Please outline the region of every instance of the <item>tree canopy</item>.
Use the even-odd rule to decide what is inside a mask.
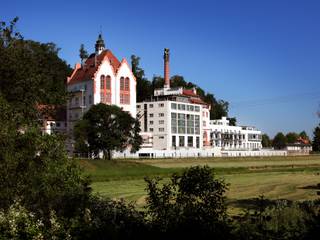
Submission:
[[[272,143],[268,135],[267,134],[263,134],[262,137],[262,141],[261,143],[263,148],[267,148],[271,147]]]
[[[54,43],[42,43],[31,40],[24,40],[19,32],[15,31],[18,18],[16,18],[8,24],[4,22],[0,22],[0,91],[2,95],[20,117],[24,121],[34,121],[37,117],[37,106],[42,105],[55,105],[64,104],[67,96],[65,86],[65,81],[71,70],[65,61],[61,60],[58,55],[59,50]]]
[[[121,151],[130,146],[132,152],[138,151],[143,140],[139,134],[140,130],[139,121],[132,117],[129,113],[124,111],[116,105],[108,105],[101,103],[100,104],[94,105],[84,114],[83,118],[76,123],[74,130],[74,136],[76,140],[76,151],[83,152],[87,152],[97,157],[102,150],[104,157],[111,159],[112,150]]]
[[[314,134],[312,143],[313,151],[318,152],[320,152],[320,124],[314,129],[313,136]]]
[[[277,133],[272,142],[272,146],[276,149],[281,149],[285,148],[286,144],[287,144],[287,140],[285,136],[282,132],[278,132],[280,133]]]

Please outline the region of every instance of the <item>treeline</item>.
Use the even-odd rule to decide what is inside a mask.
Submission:
[[[269,148],[273,147],[275,149],[283,149],[289,144],[294,144],[299,142],[302,143],[307,144],[311,144],[312,146],[313,152],[320,152],[320,125],[316,127],[315,128],[313,132],[313,137],[311,140],[309,137],[306,133],[305,131],[299,132],[301,133],[291,132],[285,134],[281,132],[278,132],[273,139],[269,139],[271,138],[266,134],[262,134],[262,146],[265,148]]]
[[[170,82],[171,87],[183,87],[187,89],[195,88],[198,94],[203,101],[211,105],[210,116],[211,119],[220,119],[224,116],[228,116],[229,107],[229,103],[227,101],[216,99],[214,95],[204,90],[195,84],[191,82],[186,81],[183,76],[175,75],[170,78]],[[131,59],[132,71],[136,78],[137,82],[137,101],[140,102],[149,99],[153,96],[154,89],[161,88],[164,86],[164,78],[160,76],[154,76],[151,81],[145,77],[144,70],[140,66],[140,58],[132,54]],[[230,124],[235,125],[236,123],[236,118],[232,117],[234,118],[230,118]]]

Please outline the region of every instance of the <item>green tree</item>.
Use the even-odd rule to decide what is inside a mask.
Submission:
[[[137,84],[136,88],[137,94],[137,102],[141,102],[149,98],[153,95],[153,91],[152,87],[151,82],[146,79],[145,76],[144,70],[139,66],[140,62],[140,58],[134,55],[131,56],[131,61],[132,71],[134,75],[136,78]]]
[[[299,135],[296,133],[294,132],[290,132],[286,134],[286,139],[287,143],[292,143],[290,144],[297,142]]]
[[[313,136],[314,134],[312,143],[313,151],[318,152],[320,151],[320,124],[314,129]]]
[[[213,170],[206,166],[204,167],[192,167],[186,170],[180,175],[174,174],[168,183],[160,184],[160,179],[146,179],[147,185],[147,214],[150,219],[154,229],[158,229],[160,233],[168,233],[171,239],[175,236],[172,233],[182,237],[198,236],[199,238],[204,237],[228,237],[227,216],[225,198],[225,193],[227,189],[227,185],[223,180],[215,178]]]
[[[303,139],[310,141],[310,139],[306,132],[304,131],[303,131],[299,133],[299,137],[301,137]]]
[[[15,30],[18,19],[16,18],[8,25],[4,22],[0,22],[0,91],[2,95],[12,107],[21,121],[26,122],[34,122],[37,118],[38,106],[42,104],[52,105],[65,104],[67,96],[65,86],[66,80],[71,71],[70,67],[62,60],[58,56],[59,50],[54,43],[41,43],[30,40],[24,40],[19,32]]]
[[[139,134],[140,129],[139,125],[139,121],[132,117],[129,113],[122,110],[118,106],[112,105],[108,105],[100,103],[91,107],[84,115],[82,120],[79,120],[76,124],[74,130],[74,136],[76,140],[76,146],[87,146],[85,149],[97,157],[102,150],[104,158],[111,159],[113,150],[122,151],[129,146],[131,146],[131,151],[134,152],[138,150],[142,142],[142,138]],[[83,149],[75,149],[83,153]]]
[[[282,132],[278,132],[280,133],[277,133],[272,142],[272,146],[276,149],[281,149],[285,148],[286,144],[287,144],[287,140],[283,133]]]
[[[271,147],[272,143],[271,145],[271,141],[268,135],[267,134],[263,134],[262,137],[262,147],[267,148]]]
[[[29,125],[26,129],[18,128],[15,122],[15,113],[10,109],[10,105],[0,96],[0,112],[6,115],[0,114],[0,209],[7,209],[17,200],[29,210],[42,216],[47,216],[53,209],[59,216],[73,216],[84,204],[90,192],[89,183],[88,179],[82,175],[82,172],[74,160],[67,157],[63,139],[57,135],[42,135],[39,129]]]
[[[79,51],[79,55],[82,63],[85,59],[87,59],[89,55],[88,54],[88,53],[85,48],[83,43],[82,45],[81,43]]]

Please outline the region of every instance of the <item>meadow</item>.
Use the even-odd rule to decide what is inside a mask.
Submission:
[[[223,179],[230,184],[227,193],[227,197],[229,204],[235,207],[249,206],[253,199],[263,195],[267,198],[272,199],[285,199],[298,201],[307,200],[312,200],[318,198],[318,188],[317,184],[320,183],[320,155],[311,155],[309,156],[267,157],[210,158],[168,159],[155,159],[133,160],[119,159],[110,161],[106,160],[87,160],[83,159],[79,160],[86,173],[91,177],[93,191],[101,195],[115,199],[123,198],[134,203],[139,207],[144,206],[146,193],[145,189],[146,185],[144,178],[147,177],[151,178],[160,177],[166,182],[172,173],[178,172],[182,172],[185,168],[198,165],[207,165],[213,168],[216,176]]]

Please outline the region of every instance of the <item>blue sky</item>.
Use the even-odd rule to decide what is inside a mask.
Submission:
[[[163,48],[170,48],[171,56],[171,75],[178,74],[184,76],[187,81],[192,81],[219,98],[230,102],[230,116],[236,116],[239,124],[253,125],[272,136],[279,131],[285,132],[306,130],[309,135],[320,120],[315,113],[319,110],[320,98],[320,1],[310,0],[268,0],[264,1],[214,0],[176,0],[146,1],[138,0],[104,1],[100,0],[84,1],[46,1],[23,1],[11,0],[1,3],[0,19],[7,21],[19,16],[18,29],[26,39],[32,39],[43,42],[54,42],[61,48],[60,56],[72,66],[79,61],[79,47],[82,42],[89,52],[93,51],[94,44],[101,27],[107,48],[111,49],[117,57],[130,59],[131,53],[141,57],[141,65],[148,77],[163,74]]]

